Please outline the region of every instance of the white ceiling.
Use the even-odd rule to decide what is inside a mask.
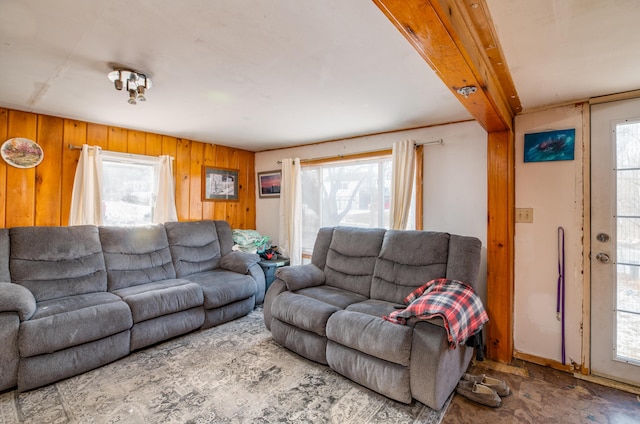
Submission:
[[[0,0],[0,106],[176,136],[255,151],[469,119],[469,115],[426,63],[370,0],[55,0]],[[640,33],[635,26],[640,16],[640,3],[636,0],[487,0],[508,63],[524,109],[639,88]],[[115,66],[130,67],[150,75],[155,85],[147,93],[148,102],[128,105],[126,92],[117,92],[105,75]]]
[[[640,27],[640,0],[486,0],[499,39],[524,110],[570,101],[640,89]]]

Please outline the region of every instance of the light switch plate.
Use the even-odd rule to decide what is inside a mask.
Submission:
[[[533,208],[516,208],[516,217],[515,222],[518,223],[533,223]]]

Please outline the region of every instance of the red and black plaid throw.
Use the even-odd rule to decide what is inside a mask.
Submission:
[[[392,312],[389,316],[382,317],[387,321],[399,324],[406,324],[406,320],[411,317],[425,320],[437,317],[441,317],[447,330],[450,347],[456,348],[458,344],[463,343],[481,328],[489,319],[481,300],[470,286],[460,281],[442,278],[430,281],[414,291],[404,299],[404,303],[409,305],[404,309]]]

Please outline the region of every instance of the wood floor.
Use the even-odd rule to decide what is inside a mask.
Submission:
[[[526,423],[585,423],[636,424],[640,423],[640,397],[635,394],[576,378],[571,374],[525,362],[518,362],[515,369],[522,369],[521,375],[496,371],[477,365],[472,366],[470,372],[474,374],[485,374],[505,380],[512,390],[512,394],[502,399],[502,405],[498,408],[492,408],[477,404],[459,395],[455,395],[441,424],[450,424],[467,423],[473,424]]]

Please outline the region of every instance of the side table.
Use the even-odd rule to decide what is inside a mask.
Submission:
[[[284,266],[288,266],[290,262],[289,258],[278,256],[279,257],[270,260],[262,259],[260,260],[259,264],[264,272],[266,285],[265,292],[268,290],[271,284],[275,279],[275,272],[277,268]]]

